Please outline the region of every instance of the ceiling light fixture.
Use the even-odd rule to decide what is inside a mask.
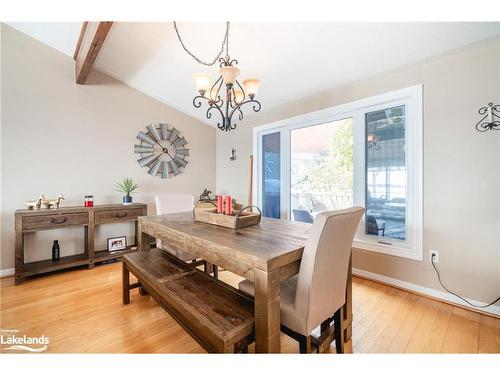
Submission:
[[[239,68],[237,67],[238,61],[229,57],[229,29],[230,25],[227,21],[225,34],[221,49],[217,56],[210,62],[205,62],[201,60],[188,50],[181,38],[175,20],[173,23],[179,41],[184,50],[201,65],[211,66],[218,62],[220,67],[218,79],[212,84],[212,80],[210,75],[205,73],[199,73],[194,75],[196,85],[199,95],[195,96],[193,100],[194,107],[201,108],[203,100],[207,102],[209,106],[206,112],[207,119],[212,119],[212,111],[218,111],[222,119],[217,123],[217,127],[221,130],[226,131],[234,130],[237,124],[232,116],[237,116],[237,121],[243,121],[243,113],[241,107],[247,104],[251,104],[254,112],[260,111],[261,107],[260,102],[255,99],[260,83],[259,79],[247,79],[243,81],[243,87],[236,78],[240,72]],[[225,50],[225,57],[221,57]]]

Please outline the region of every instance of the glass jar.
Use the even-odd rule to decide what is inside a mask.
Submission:
[[[84,205],[86,207],[93,207],[93,196],[91,195],[87,195],[85,196]]]

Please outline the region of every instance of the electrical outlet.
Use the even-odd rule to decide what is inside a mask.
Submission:
[[[429,260],[432,264],[432,259],[434,255],[434,263],[439,263],[439,254],[437,250],[430,250],[429,253]]]

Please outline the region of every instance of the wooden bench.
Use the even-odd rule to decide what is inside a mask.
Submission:
[[[138,287],[144,289],[205,349],[209,352],[221,353],[236,352],[248,352],[248,346],[254,339],[254,305],[252,300],[236,289],[208,275],[161,249],[155,249],[133,253],[123,256],[123,304],[128,304],[130,300],[130,290]],[[137,278],[138,282],[130,285],[130,272]]]

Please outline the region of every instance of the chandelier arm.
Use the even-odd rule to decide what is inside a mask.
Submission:
[[[211,100],[201,95],[200,95],[193,97],[193,106],[196,108],[200,108],[202,104],[202,101],[200,100],[205,100],[209,102]]]
[[[244,89],[241,85],[237,79],[236,82],[236,83],[240,89],[242,91],[243,95],[241,102],[237,103],[235,99],[235,102],[236,104],[240,105],[245,102],[246,96],[245,90]]]
[[[226,48],[226,56],[228,56],[229,30],[230,24],[228,20],[226,23],[226,30],[224,38],[222,42],[221,49],[217,56],[210,62],[203,61],[197,57],[191,52],[188,49],[185,45],[181,37],[175,21],[173,21],[173,25],[179,41],[185,52],[191,56],[197,62],[202,65],[211,66],[215,64],[219,59]]]
[[[259,112],[261,108],[261,103],[258,101],[254,99],[250,99],[248,100],[243,102],[239,104],[239,108],[240,107],[246,104],[253,103],[252,108],[254,112]]]
[[[261,108],[261,106],[260,102],[254,99],[252,99],[241,103],[234,108],[233,109],[230,113],[228,117],[231,119],[233,116],[234,112],[239,111],[241,114],[240,122],[242,120],[243,116],[241,109],[242,106],[246,104],[253,103],[252,108],[254,112],[259,112]]]
[[[218,103],[221,101],[220,92],[223,82],[222,76],[219,76],[219,77],[215,82],[210,89],[210,90],[209,96],[213,103]],[[212,97],[212,93],[217,84],[218,86],[215,94],[215,98]]]
[[[224,129],[224,115],[222,111],[218,105],[212,104],[211,104],[207,110],[206,113],[206,117],[207,119],[211,119],[212,115],[211,111],[215,109],[219,112],[221,116],[222,122],[217,123],[218,128],[222,130]],[[221,107],[223,104],[222,102]]]
[[[231,88],[231,91],[233,100],[230,101],[230,105],[232,109],[238,106],[239,105],[236,100],[236,94],[234,88],[234,84]]]

